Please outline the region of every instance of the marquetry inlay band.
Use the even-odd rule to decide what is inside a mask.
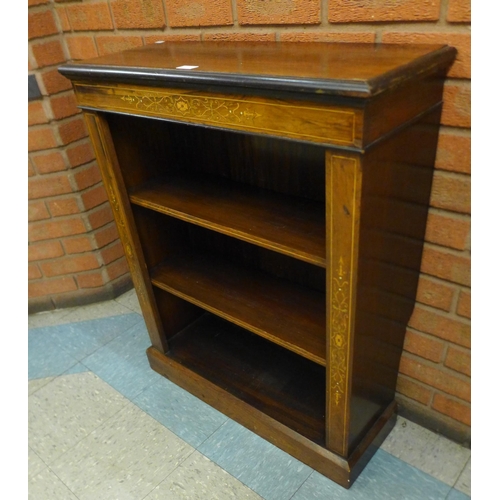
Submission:
[[[76,85],[75,89],[79,105],[84,108],[105,110],[170,119],[181,122],[198,123],[218,127],[298,139],[320,143],[347,145],[353,145],[356,138],[356,114],[353,110],[329,106],[315,106],[310,103],[270,100],[258,97],[232,97],[184,90],[158,89],[145,89],[141,87],[110,87],[99,85]]]

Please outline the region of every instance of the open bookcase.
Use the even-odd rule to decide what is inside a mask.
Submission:
[[[151,339],[148,355],[152,368],[338,483],[348,488],[394,425],[394,394],[406,326],[414,306],[430,194],[441,107],[443,78],[456,52],[448,47],[314,44],[180,43],[152,46],[65,66],[59,70],[71,79],[86,120]],[[178,69],[185,64],[198,65],[194,70]]]

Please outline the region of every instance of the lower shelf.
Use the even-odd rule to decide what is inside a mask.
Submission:
[[[151,347],[146,351],[152,369],[283,450],[344,487],[349,488],[391,430],[395,422],[395,403],[391,403],[367,432],[363,439],[348,457],[341,456],[324,447],[324,419],[322,408],[325,394],[324,387],[324,374],[320,377],[320,372],[323,368],[207,313],[197,321],[170,340],[170,350],[166,355]],[[312,372],[302,371],[292,358],[313,367]],[[253,346],[242,342],[244,335],[251,335],[256,342]],[[270,350],[262,350],[257,346],[262,343],[269,344]],[[285,356],[281,356],[277,350],[281,351]]]
[[[191,370],[217,386],[311,440],[323,445],[325,433],[325,368],[316,364],[209,313],[206,313],[188,327],[169,340],[169,351],[166,355],[171,359]]]

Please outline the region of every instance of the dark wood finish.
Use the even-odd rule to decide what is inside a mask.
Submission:
[[[200,175],[177,174],[153,181],[133,192],[130,197],[131,202],[136,204],[243,240],[324,267],[325,263],[325,233],[324,206],[319,203],[252,188],[238,183],[215,177]]]
[[[190,83],[231,87],[267,89],[315,94],[319,91],[332,95],[346,95],[366,98],[402,84],[423,74],[434,72],[436,68],[450,66],[456,51],[448,46],[430,45],[407,46],[371,44],[349,44],[348,51],[346,44],[316,43],[201,43],[189,42],[183,43],[153,45],[91,60],[66,65],[61,71],[66,76],[76,80],[84,78],[95,81],[129,82],[155,86],[176,84],[183,87]],[[185,65],[197,66],[194,70],[176,69]]]
[[[210,255],[202,255],[194,253],[170,258],[151,272],[151,280],[154,285],[247,329],[271,341],[322,365],[325,365],[325,298],[324,294],[294,284],[285,280],[277,279],[265,273],[249,268],[239,267]]]
[[[340,484],[349,488],[395,423],[394,393],[406,327],[414,306],[426,224],[441,109],[444,76],[457,51],[449,47],[346,44],[166,43],[67,65],[60,71],[72,78],[79,106],[84,109],[153,345],[147,352],[152,368]],[[187,64],[199,66],[191,71],[177,68]]]

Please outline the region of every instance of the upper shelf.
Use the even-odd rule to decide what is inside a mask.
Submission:
[[[183,84],[226,86],[273,91],[291,91],[306,94],[340,95],[367,98],[394,87],[420,75],[447,69],[454,59],[456,52],[454,48],[440,45],[349,44],[349,50],[341,43],[219,42],[169,42],[150,45],[85,61],[71,63],[59,68],[62,74],[74,80],[86,79],[103,81],[143,83],[155,86],[173,86]]]

